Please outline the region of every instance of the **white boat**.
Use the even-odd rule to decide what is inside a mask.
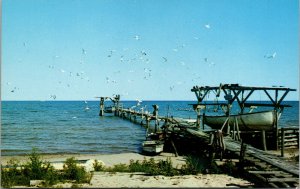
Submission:
[[[163,151],[164,143],[162,136],[163,137],[162,133],[151,133],[147,135],[146,139],[142,144],[142,146],[143,152],[151,154],[158,154],[162,152]]]
[[[275,128],[276,114],[277,113],[273,110],[269,111],[267,111],[248,113],[236,115],[230,115],[229,122],[230,125],[233,125],[236,120],[238,121],[239,130],[241,131],[254,130],[259,130],[257,131],[263,130],[267,131],[271,130]],[[203,123],[207,125],[214,129],[221,129],[221,128],[225,122],[228,117],[229,116],[210,116],[204,115],[203,118]]]
[[[151,140],[147,141],[147,140],[142,143],[142,145],[143,151],[147,153],[158,154],[162,152],[163,151],[164,143],[161,141],[155,140]]]

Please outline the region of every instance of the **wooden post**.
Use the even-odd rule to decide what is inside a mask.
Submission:
[[[233,140],[237,139],[236,138],[236,135],[235,137],[236,134],[235,135],[236,132],[236,123],[234,121],[233,126]]]
[[[285,134],[283,126],[281,129],[281,157],[284,157],[284,148]]]
[[[243,140],[241,143],[240,153],[239,162],[239,167],[240,171],[243,171],[244,169],[244,165],[245,167],[244,162],[245,164],[244,160],[245,154],[247,147],[246,143],[245,145]]]
[[[171,137],[170,140],[170,141],[175,152],[175,157],[178,157],[178,153],[174,143]]]
[[[153,114],[153,115],[155,118],[155,134],[157,132],[158,120],[158,112],[159,106],[157,105],[152,105],[154,109]]]
[[[275,131],[275,147],[277,151],[278,149],[278,113],[276,109],[275,114],[275,122],[276,126]]]
[[[149,128],[149,114],[147,114],[145,115],[146,119],[146,128]]]
[[[117,116],[119,112],[119,105],[120,95],[116,95],[114,98],[114,99],[113,103],[114,101],[115,110],[114,115]]]
[[[201,119],[200,112],[200,108],[197,107],[196,109],[197,115],[196,127],[199,129],[200,127],[200,117]],[[203,125],[204,127],[204,124]]]
[[[262,130],[261,132],[262,138],[262,143],[264,152],[265,151],[267,150],[266,143],[266,139],[265,130]]]
[[[137,115],[135,113],[133,122],[136,123],[137,123],[136,119],[137,121]]]
[[[99,116],[103,116],[104,114],[104,97],[101,97],[100,100],[100,109]]]

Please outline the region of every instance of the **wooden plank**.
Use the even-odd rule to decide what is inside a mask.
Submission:
[[[271,187],[276,188],[280,188],[280,187],[273,183],[268,183]]]
[[[246,151],[246,155],[250,155],[261,160],[266,162],[281,169],[285,171],[299,176],[299,163],[287,162],[284,158],[278,157],[267,152],[262,150],[257,149],[249,145],[248,146]],[[226,149],[230,150],[231,151],[237,150],[240,151],[240,142],[236,141],[234,141],[230,138],[229,137],[225,137],[224,136]]]
[[[299,178],[267,178],[265,179],[269,182],[295,182],[299,183]]]
[[[272,104],[258,103],[244,103],[244,105],[245,107],[258,106],[273,107],[277,106],[280,107],[293,107],[289,105],[276,105]]]
[[[249,173],[258,174],[284,174],[284,172],[282,171],[248,171]]]
[[[284,146],[285,148],[284,144],[285,140],[285,135],[284,130],[285,129],[281,128],[281,144],[280,142],[281,146],[281,157],[284,157]]]

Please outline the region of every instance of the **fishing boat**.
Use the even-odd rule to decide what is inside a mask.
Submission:
[[[235,115],[230,115],[229,118],[229,125],[233,125],[237,120],[239,128],[240,131],[251,130],[263,130],[268,131],[274,129],[274,127],[276,119],[276,111],[272,110],[270,111],[266,111],[247,113]],[[214,129],[221,129],[228,117],[229,116],[210,116],[204,115],[203,118],[203,123],[207,125]]]
[[[158,154],[162,152],[163,151],[164,143],[162,136],[162,133],[151,133],[147,135],[146,139],[142,144],[142,148],[144,153],[153,154]]]

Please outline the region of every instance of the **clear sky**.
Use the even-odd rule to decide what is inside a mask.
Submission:
[[[221,83],[236,83],[249,86],[263,86],[270,87],[274,85],[279,85],[297,89],[297,92],[290,92],[286,99],[291,100],[299,100],[299,0],[140,0],[2,0],[2,27],[1,96],[2,100],[53,100],[55,95],[56,100],[94,100],[94,96],[111,96],[115,94],[121,94],[121,100],[139,99],[148,100],[196,100],[195,95],[190,91],[193,86],[211,85],[216,87]],[[262,98],[259,93],[256,98]]]

